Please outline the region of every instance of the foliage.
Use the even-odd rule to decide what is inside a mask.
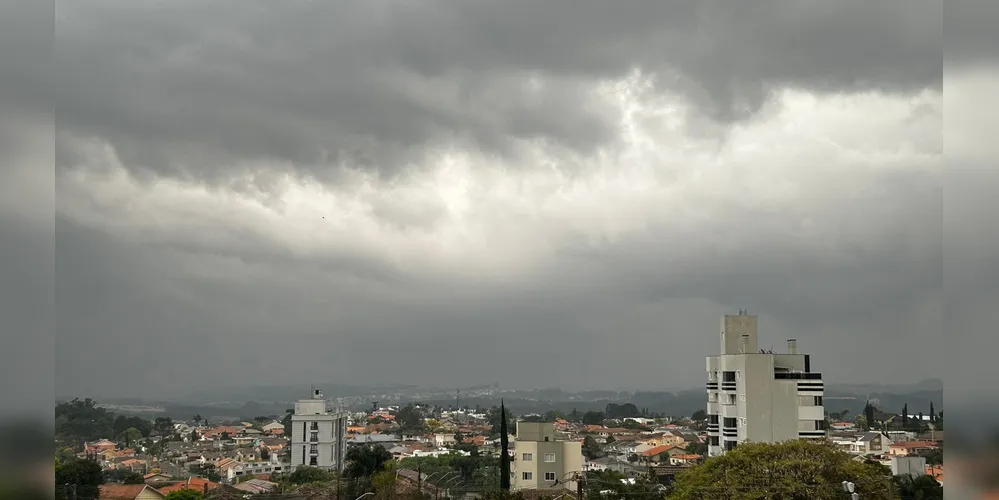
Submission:
[[[930,450],[922,455],[926,460],[928,465],[942,465],[944,457],[943,456],[943,450],[940,448],[935,448]]]
[[[335,472],[330,471],[316,467],[307,467],[303,466],[297,468],[290,474],[286,476],[286,481],[291,484],[299,485],[306,484],[332,481],[336,480],[337,476]]]
[[[896,476],[895,479],[897,490],[903,499],[922,500],[941,500],[944,498],[942,485],[931,476],[924,475],[919,477],[905,476]]]
[[[286,413],[281,422],[284,427],[284,435],[290,438],[292,435],[292,416],[294,412],[294,409],[286,409]]]
[[[411,403],[401,409],[396,416],[396,421],[404,430],[411,431],[417,431],[423,428],[424,422],[422,412],[414,405]]]
[[[157,417],[153,424],[153,430],[155,434],[165,439],[173,435],[174,433],[174,425],[172,419],[169,417]]]
[[[509,436],[507,414],[505,409],[505,405],[501,400],[500,415],[500,426],[499,430],[501,442],[500,467],[500,489],[503,491],[510,491],[511,467],[509,452]]]
[[[768,498],[774,500],[806,498],[814,500],[830,500],[843,498],[842,481],[854,481],[862,499],[869,500],[887,500],[889,495],[888,474],[883,466],[873,462],[855,462],[850,455],[840,451],[832,444],[806,441],[790,441],[776,444],[750,443],[743,444],[722,456],[712,458],[678,475],[671,498],[677,500],[718,498],[735,500]]]
[[[631,403],[618,404],[614,403],[608,403],[605,408],[604,412],[607,418],[614,419],[621,419],[626,418],[639,417],[641,414],[635,404]]]
[[[99,494],[99,486],[105,482],[101,466],[94,461],[76,458],[55,465],[55,485],[60,486],[68,486],[59,490],[71,499],[71,492],[74,487],[77,498],[97,498]]]
[[[599,444],[592,435],[586,435],[582,445],[582,453],[587,459],[592,460],[601,456],[602,456],[602,450]]]
[[[588,425],[601,425],[606,418],[603,412],[593,411],[588,411],[582,415],[582,423]]]
[[[705,410],[703,409],[699,409],[692,414],[691,419],[691,420],[696,421],[702,421],[707,419],[707,415]]]
[[[170,493],[166,496],[166,500],[201,500],[204,498],[204,494],[200,491],[193,490],[189,489],[181,489]]]
[[[503,419],[502,415],[505,414],[505,423],[508,433],[510,433],[510,429],[514,428],[513,434],[515,434],[515,416],[510,412],[505,409],[505,404],[501,403],[502,407],[491,407],[487,414],[488,422],[491,427],[491,434],[495,436],[501,434],[501,422]]]
[[[137,484],[141,484],[144,482],[144,478],[142,474],[125,469],[111,469],[104,472],[104,478],[106,483]]]
[[[624,499],[635,498],[661,498],[651,494],[658,490],[658,486],[640,477],[634,478],[634,482],[624,481],[628,476],[619,472],[606,470],[588,473],[583,486],[586,498],[594,500],[606,500],[610,498],[620,498]],[[609,490],[614,495],[606,495]]]
[[[82,441],[91,441],[114,436],[114,415],[103,408],[98,408],[94,400],[88,398],[82,401],[77,399],[57,404],[55,408],[55,432],[56,440],[75,449],[82,449]]]
[[[384,469],[386,463],[392,460],[392,455],[384,447],[379,444],[367,444],[353,447],[347,450],[345,457],[347,464],[344,471],[345,476],[350,479],[369,477]]]

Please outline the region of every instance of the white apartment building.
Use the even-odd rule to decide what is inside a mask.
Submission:
[[[296,403],[292,421],[290,441],[291,453],[291,466],[311,466],[342,471],[347,442],[346,435],[348,414],[327,411],[325,400],[319,390],[314,390],[311,398],[300,400]]]
[[[514,475],[512,485],[514,490],[529,489],[563,489],[576,490],[576,477],[583,469],[582,442],[558,439],[553,423],[547,422],[518,422],[515,444],[515,457],[511,468]]]
[[[825,426],[823,401],[824,387],[821,374],[812,371],[809,354],[797,354],[796,339],[787,340],[788,352],[780,354],[758,348],[757,316],[740,311],[738,315],[726,315],[722,318],[720,337],[721,354],[706,357],[707,376],[708,452],[709,456],[718,456],[746,441],[773,443],[797,439],[824,439],[827,434]]]

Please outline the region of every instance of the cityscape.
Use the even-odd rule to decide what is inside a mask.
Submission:
[[[106,480],[96,486],[57,481],[58,493],[81,496],[81,489],[95,488],[100,498],[178,498],[186,492],[206,498],[350,498],[371,494],[381,497],[492,498],[504,491],[522,498],[597,497],[712,498],[712,488],[722,487],[727,496],[750,487],[769,492],[772,486],[745,481],[719,486],[710,465],[740,455],[739,461],[754,457],[773,474],[788,475],[810,464],[827,469],[818,478],[803,479],[790,490],[827,489],[817,495],[864,494],[866,498],[941,498],[945,479],[942,448],[945,434],[942,400],[929,401],[925,409],[903,404],[899,414],[877,406],[879,400],[866,400],[861,412],[827,410],[823,377],[806,352],[799,352],[797,339],[788,339],[784,351],[760,348],[758,316],[742,310],[721,317],[718,354],[705,354],[706,389],[701,398],[702,407],[689,414],[651,411],[631,403],[608,403],[602,411],[578,410],[518,414],[501,399],[500,406],[461,405],[461,390],[450,404],[372,401],[363,411],[344,405],[348,400],[311,389],[282,414],[249,415],[229,421],[199,414],[175,419],[166,415],[165,407],[109,404],[75,399],[57,405],[57,477],[85,464]],[[514,394],[491,386],[466,391],[466,399]],[[773,461],[790,452],[799,457],[776,470]]]

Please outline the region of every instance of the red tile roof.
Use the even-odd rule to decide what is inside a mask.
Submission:
[[[159,491],[150,486],[143,484],[106,484],[100,486],[100,498],[103,500],[135,500],[139,493],[148,488],[154,491]]]

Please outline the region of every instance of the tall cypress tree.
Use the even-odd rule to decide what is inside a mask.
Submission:
[[[510,464],[507,419],[504,402],[501,398],[501,414],[500,433],[501,445],[500,468],[500,489],[503,491],[510,491]]]
[[[867,423],[865,430],[869,430],[873,427],[874,423],[874,408],[870,401],[868,400],[864,410],[865,414],[865,418]]]
[[[908,416],[907,403],[903,405],[902,420],[902,427],[907,429],[908,425]]]
[[[936,417],[934,409],[934,406],[932,402],[930,402],[929,413],[931,423],[936,421]]]

